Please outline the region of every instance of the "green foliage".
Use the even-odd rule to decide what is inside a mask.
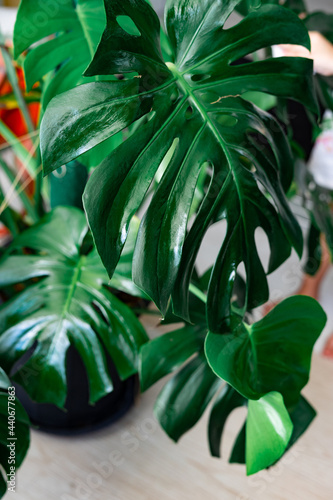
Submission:
[[[314,416],[309,406],[304,414],[299,410],[307,406],[299,394],[308,380],[312,348],[326,321],[324,312],[312,299],[301,297],[287,300],[261,321],[250,326],[243,321],[249,311],[268,300],[267,274],[259,258],[255,238],[256,229],[261,227],[267,235],[271,250],[268,273],[278,268],[289,256],[293,247],[300,255],[303,247],[301,230],[289,207],[285,194],[293,179],[293,156],[282,128],[274,118],[243,98],[252,91],[299,101],[315,113],[317,106],[314,94],[312,61],[300,58],[269,59],[237,65],[239,59],[261,49],[280,43],[296,43],[310,48],[308,33],[302,21],[291,11],[276,5],[264,5],[251,11],[238,25],[225,31],[224,24],[240,0],[169,0],[166,7],[166,30],[160,43],[160,23],[153,9],[143,0],[105,0],[107,26],[85,76],[98,79],[122,74],[124,80],[94,81],[74,88],[54,98],[48,105],[42,122],[41,143],[45,174],[91,151],[124,130],[128,136],[94,171],[86,187],[84,205],[98,251],[110,276],[117,278],[117,266],[126,252],[126,241],[135,244],[132,270],[130,260],[126,265],[127,273],[132,271],[134,281],[156,304],[168,321],[175,317],[184,319],[186,323],[182,329],[147,343],[142,331],[135,344],[133,370],[137,367],[137,348],[142,344],[139,364],[142,388],[146,389],[167,374],[174,373],[156,400],[155,414],[170,437],[176,441],[195,424],[215,397],[209,423],[209,439],[212,453],[218,456],[225,422],[236,406],[248,405],[247,420],[236,441],[230,461],[246,461],[248,474],[272,465],[305,430]],[[90,255],[77,250],[84,245],[81,226],[77,235],[74,271],[56,275],[51,256],[12,255],[5,259],[25,259],[25,280],[36,276],[28,260],[36,257],[46,261],[47,274],[39,264],[39,276],[45,278],[32,285],[33,292],[22,313],[22,294],[9,303],[15,313],[36,321],[40,314],[54,313],[53,301],[40,310],[38,289],[58,276],[62,282],[67,275],[74,276],[78,285],[84,277],[82,269]],[[227,231],[214,267],[205,277],[207,296],[190,282],[198,282],[194,266],[203,239],[210,226],[222,219],[226,219]],[[140,226],[137,238],[131,238],[130,224],[155,180],[157,186]],[[90,321],[98,321],[90,301],[75,296],[79,285],[65,297],[65,304],[74,307],[75,327],[79,329],[75,298],[89,310]],[[94,379],[90,364],[86,367],[93,382],[92,401],[107,391],[109,380],[100,364],[99,379]],[[92,361],[82,346],[82,338],[67,329],[64,339],[76,345],[85,361]],[[33,355],[47,345],[40,340],[37,335],[20,343],[24,350],[39,340]],[[105,294],[105,273],[98,267],[99,294]],[[62,376],[52,380],[64,391],[63,358],[57,367]],[[100,297],[95,303],[109,321],[111,314]],[[192,290],[207,303],[194,310]],[[98,323],[94,329],[105,342],[106,326]],[[246,266],[244,283],[237,277],[240,264]],[[102,352],[94,336],[94,352]],[[55,230],[56,241],[65,241]],[[8,350],[13,363],[16,352]],[[240,286],[243,295],[234,296]]]
[[[283,402],[282,395],[276,392],[271,392],[260,399],[256,401],[249,401],[248,414],[246,424],[246,460],[247,474],[250,475],[260,471],[264,468],[274,464],[283,454],[291,437],[293,429],[293,424]]]
[[[4,371],[0,367],[0,463],[2,470],[0,477],[0,499],[7,492],[8,488],[7,482],[12,471],[11,467],[15,466],[15,470],[20,467],[25,457],[29,447],[30,441],[30,434],[29,430],[30,424],[28,417],[24,409],[18,400],[14,396],[16,391],[11,387],[11,383]],[[9,416],[13,414],[13,410],[15,414],[14,430],[15,444],[15,463],[11,462],[12,458],[9,457],[10,453],[8,446],[11,442],[8,438],[10,438],[8,423]],[[7,473],[9,476],[5,477]]]
[[[283,6],[290,9],[298,15],[302,14],[302,18],[306,28],[310,31],[318,31],[329,40],[333,43],[333,15],[323,12],[317,11],[310,13],[308,12],[306,3],[302,0],[284,0]],[[333,78],[324,76],[317,73],[314,78],[315,87],[317,96],[320,102],[325,109],[333,109]],[[239,13],[245,16],[250,12],[256,9],[260,4],[265,5],[274,4],[272,5],[281,4],[280,0],[242,0],[237,9]]]
[[[52,403],[62,407],[66,398],[66,377],[65,360],[69,345],[75,346],[83,360],[88,374],[90,387],[90,402],[95,402],[112,390],[112,383],[106,364],[105,350],[111,355],[122,380],[137,372],[139,347],[148,340],[145,332],[131,310],[110,293],[108,286],[108,277],[90,238],[84,214],[78,209],[67,207],[58,207],[40,222],[16,238],[10,248],[10,253],[4,256],[0,264],[0,287],[6,287],[20,283],[23,290],[0,307],[0,361],[8,373],[25,352],[32,348],[31,356],[12,377],[23,386],[34,401]],[[129,286],[127,276],[121,276],[117,271],[116,276],[125,289]],[[130,253],[131,249],[127,248],[126,253]]]
[[[246,91],[262,91],[299,100],[315,111],[312,89],[312,61],[285,58],[255,62],[239,66],[230,63],[254,51],[280,42],[301,44],[309,47],[308,35],[301,21],[291,12],[277,6],[265,6],[250,14],[239,24],[228,30],[221,29],[238,1],[169,1],[166,8],[166,26],[174,57],[167,64],[163,61],[159,43],[160,26],[156,14],[144,0],[106,1],[107,26],[87,75],[138,72],[140,77],[118,82],[91,83],[72,90],[54,99],[48,107],[42,125],[41,140],[45,173],[49,172],[95,146],[140,118],[147,117],[137,131],[95,170],[86,188],[84,204],[99,253],[110,275],[114,271],[126,240],[131,219],[144,200],[147,191],[170,148],[174,151],[141,224],[134,254],[133,278],[165,315],[171,296],[176,315],[189,321],[189,287],[197,254],[206,232],[221,214],[228,222],[228,231],[212,272],[208,292],[207,314],[209,330],[216,332],[230,331],[240,323],[247,309],[259,306],[269,298],[266,274],[258,256],[254,236],[256,229],[263,226],[272,247],[269,271],[273,271],[289,256],[292,246],[301,254],[302,248],[301,231],[288,206],[284,193],[292,179],[292,158],[288,143],[279,125],[273,118],[240,97]],[[188,223],[197,182],[202,168],[208,162],[211,174],[210,184],[189,231]],[[231,304],[236,270],[242,262],[246,269],[246,297],[244,307],[236,311]],[[118,16],[129,15],[141,36],[128,33],[119,26]]]
[[[311,352],[314,343],[326,322],[325,314],[317,303],[309,297],[301,296],[287,299],[279,305],[266,317],[251,326],[244,324],[242,330],[228,336],[208,333],[205,317],[196,312],[196,325],[187,325],[183,328],[154,339],[142,346],[140,353],[140,377],[142,390],[146,390],[153,384],[167,375],[176,372],[168,381],[157,398],[155,406],[155,414],[167,434],[176,441],[196,424],[209,404],[213,400],[208,427],[209,446],[213,456],[220,456],[221,441],[226,421],[237,407],[248,406],[247,420],[236,441],[230,457],[231,462],[246,463],[248,475],[274,464],[284,453],[306,430],[315,416],[314,410],[300,394],[309,377]],[[207,361],[216,373],[216,377],[209,368]],[[223,388],[221,378],[228,382]],[[199,309],[195,302],[192,307]],[[204,342],[206,353],[204,357]]]
[[[22,0],[18,11],[14,35],[14,45],[16,58],[25,51],[31,48],[24,60],[24,66],[27,87],[29,91],[36,82],[42,81],[45,76],[51,73],[53,78],[49,78],[44,89],[43,101],[44,107],[56,95],[88,81],[82,75],[89,64],[97,47],[106,24],[105,12],[102,0],[63,0],[59,1],[49,0],[43,0],[43,9],[38,9],[34,0]],[[91,81],[97,80],[93,77]]]
[[[258,399],[270,392],[276,391],[281,393],[288,407],[293,407],[298,401],[300,392],[308,381],[312,352],[314,345],[325,325],[327,318],[321,307],[314,299],[304,296],[295,296],[287,299],[278,305],[260,321],[250,326],[244,324],[232,333],[228,335],[220,335],[209,332],[205,343],[206,357],[214,372],[220,377],[225,380],[246,398],[251,399]]]
[[[14,33],[14,39],[15,57],[18,58],[24,51],[29,50],[23,62],[27,87],[29,91],[36,82],[43,82],[42,105],[44,109],[51,99],[57,95],[84,83],[103,80],[102,76],[88,78],[83,75],[95,52],[106,24],[106,20],[103,0],[56,0],[44,0],[42,9],[36,9],[36,2],[32,0],[22,0],[18,11]],[[81,158],[81,162],[89,166],[95,166],[121,142],[122,136],[112,138],[104,143],[91,154],[86,155]]]

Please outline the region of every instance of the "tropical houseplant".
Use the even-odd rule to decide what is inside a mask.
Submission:
[[[260,91],[300,101],[313,112],[317,112],[311,61],[299,58],[268,59],[239,65],[238,60],[254,51],[280,43],[296,43],[309,47],[308,33],[302,22],[290,10],[274,5],[263,6],[249,13],[241,23],[227,30],[222,27],[240,0],[168,0],[163,31],[156,13],[145,0],[105,0],[106,28],[99,44],[94,29],[101,26],[101,2],[91,0],[43,2],[48,22],[34,29],[38,13],[34,1],[22,0],[15,31],[15,50],[17,56],[41,39],[54,34],[52,39],[31,49],[24,64],[28,80],[31,84],[45,76],[47,90],[44,99],[45,112],[41,129],[41,142],[44,170],[46,174],[85,154],[93,166],[101,156],[104,160],[92,173],[84,193],[84,206],[98,251],[109,275],[113,276],[129,235],[130,222],[147,198],[149,187],[154,183],[154,192],[139,228],[133,258],[133,280],[155,303],[166,321],[184,321],[184,328],[152,341],[141,348],[140,375],[143,390],[170,372],[180,369],[165,386],[156,404],[156,414],[169,436],[176,440],[196,423],[210,402],[214,398],[209,425],[210,449],[217,456],[225,421],[235,407],[248,405],[248,416],[233,449],[232,461],[246,462],[249,475],[273,464],[304,431],[316,414],[300,394],[308,379],[312,349],[326,321],[325,313],[315,301],[306,297],[288,298],[258,323],[251,323],[248,313],[268,300],[267,274],[278,268],[289,257],[292,247],[301,255],[303,246],[301,230],[289,207],[285,194],[293,180],[293,160],[288,140],[277,120],[241,97],[246,91]],[[214,266],[205,277],[199,278],[195,269],[196,257],[207,229],[221,219],[227,222],[227,232]],[[260,226],[267,234],[271,250],[269,269],[265,271],[258,254],[254,236]],[[82,34],[88,36],[90,55],[87,60]],[[246,268],[243,279],[238,275],[242,262]],[[82,71],[87,66],[84,74],[92,80],[83,84]],[[77,60],[72,57],[75,46],[79,56]]]
[[[60,407],[64,407],[66,396],[65,358],[70,343],[75,344],[74,338],[63,341],[68,327],[81,336],[81,348],[76,344],[89,374],[90,400],[94,402],[112,390],[112,383],[105,363],[104,342],[108,344],[106,349],[110,355],[117,358],[116,367],[121,378],[126,379],[137,371],[138,348],[147,338],[142,327],[130,309],[114,296],[112,292],[129,294],[141,298],[146,296],[131,281],[131,264],[138,223],[135,219],[132,226],[132,244],[129,239],[127,249],[118,267],[118,272],[110,282],[97,254],[82,209],[81,198],[87,178],[87,169],[80,164],[67,165],[62,169],[67,174],[53,177],[49,186],[38,186],[37,165],[38,155],[25,150],[21,138],[2,121],[0,131],[25,168],[28,158],[32,175],[35,179],[35,199],[30,200],[23,188],[20,177],[14,175],[9,165],[1,158],[2,170],[13,183],[11,187],[19,191],[25,210],[22,215],[13,213],[6,199],[1,206],[2,219],[9,227],[15,237],[9,248],[3,249],[4,255],[0,265],[1,288],[5,302],[1,310],[1,356],[9,374],[21,356],[32,348],[38,338],[40,343],[27,362],[15,372],[34,372],[32,365],[46,375],[45,384],[40,383],[39,375],[20,382],[33,399],[40,402],[49,401]],[[11,90],[4,98],[3,103],[17,102],[15,112],[22,116],[28,126],[26,132],[34,128],[26,101],[29,97],[19,86],[9,51],[2,47]],[[47,83],[40,88],[39,100],[43,103],[49,87]],[[40,214],[37,209],[36,193],[42,200]],[[84,353],[85,347],[94,354],[94,360]],[[114,351],[116,343],[123,353],[123,357]],[[18,295],[13,286],[25,282],[27,286],[20,285]],[[35,340],[32,335],[31,325],[35,321]],[[14,231],[14,220],[22,220]],[[78,84],[77,77],[72,77],[73,86]],[[51,208],[55,209],[43,217],[44,212]],[[112,330],[113,339],[105,340]],[[15,329],[11,329],[15,317]],[[51,356],[55,349],[56,357]],[[53,362],[60,363],[56,368]],[[91,340],[94,344],[87,347]]]
[[[299,115],[300,108],[284,99],[277,99],[273,102],[266,98],[262,102],[266,110],[271,109],[273,104],[276,108],[276,113],[287,128],[289,140],[298,166],[298,173],[295,179],[298,193],[302,196],[305,208],[308,210],[311,220],[309,235],[309,260],[305,267],[307,274],[316,274],[320,265],[321,252],[320,243],[320,233],[324,234],[332,255],[333,251],[333,223],[330,211],[330,199],[327,203],[328,195],[327,191],[313,182],[312,176],[308,173],[304,163],[312,148],[314,140],[321,132],[320,123],[314,114],[306,108],[302,113],[302,117],[297,123],[300,130],[291,125],[290,114],[295,120],[295,109]],[[333,15],[323,11],[308,12],[307,2],[303,0],[286,0],[283,5],[291,10],[301,18],[305,26],[309,31],[318,32],[333,43]],[[333,78],[316,73],[314,77],[315,91],[321,110],[321,115],[326,110],[333,110]],[[258,7],[258,2],[254,0],[248,0],[240,3],[236,10],[242,15],[246,15],[252,10]],[[282,3],[277,0],[261,0],[266,4],[275,4]],[[303,124],[300,123],[303,117]]]
[[[87,169],[77,162],[62,169],[67,175],[57,175],[47,184],[38,186],[36,178],[38,157],[34,143],[36,139],[31,117],[30,102],[40,103],[40,88],[25,94],[19,83],[20,70],[15,70],[8,48],[1,46],[8,80],[1,83],[1,100],[0,131],[2,135],[2,150],[10,153],[15,160],[12,166],[0,157],[1,174],[11,183],[8,193],[0,191],[0,220],[7,228],[12,240],[10,244],[0,248],[0,289],[1,293],[0,314],[1,343],[0,352],[1,364],[7,373],[1,370],[1,447],[0,464],[9,477],[0,480],[0,496],[10,487],[14,492],[16,469],[21,465],[29,443],[29,419],[15,393],[27,408],[33,422],[55,430],[65,427],[69,430],[119,418],[131,405],[136,392],[134,376],[137,372],[139,347],[149,339],[131,307],[141,303],[145,296],[131,281],[132,256],[139,220],[133,220],[132,235],[114,278],[110,281],[97,253],[82,208],[82,193],[88,176],[81,174]],[[9,456],[8,435],[17,441],[15,460]],[[20,199],[23,210],[19,213],[10,204],[14,194]],[[45,418],[46,407],[42,403],[52,404],[53,420]],[[66,413],[57,411],[57,407],[66,409]],[[32,175],[24,180],[23,172]],[[125,303],[130,300],[131,308]]]

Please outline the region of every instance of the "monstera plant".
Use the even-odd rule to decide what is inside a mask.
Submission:
[[[67,393],[66,372],[66,355],[70,345],[75,346],[83,361],[88,375],[91,404],[112,391],[112,381],[106,365],[105,350],[112,356],[120,377],[124,380],[137,372],[139,347],[148,340],[144,330],[132,311],[112,294],[108,288],[109,280],[91,239],[83,212],[78,209],[69,207],[58,207],[40,222],[18,236],[10,246],[10,250],[0,263],[0,285],[1,289],[21,283],[27,284],[20,293],[16,294],[0,308],[1,335],[0,340],[0,357],[3,368],[10,374],[24,353],[35,346],[27,362],[11,377],[23,386],[34,401],[51,403],[64,408]],[[126,274],[126,251],[120,267],[120,273],[116,272],[112,284],[118,289],[141,295]]]
[[[64,92],[48,100],[41,127],[41,148],[45,175],[84,154],[91,154],[121,132],[125,140],[111,151],[91,175],[82,201],[99,255],[111,279],[116,275],[136,213],[146,207],[137,235],[131,269],[134,284],[155,302],[166,323],[184,321],[184,327],[147,343],[139,332],[141,386],[144,390],[169,373],[177,371],[167,383],[156,401],[156,415],[169,436],[176,441],[198,421],[210,402],[214,399],[209,422],[210,451],[218,456],[225,421],[237,406],[248,406],[248,416],[234,446],[230,461],[246,463],[249,475],[275,463],[306,429],[316,413],[300,394],[308,380],[313,346],[327,321],[324,313],[315,300],[303,296],[286,300],[259,322],[251,323],[250,311],[269,300],[267,276],[284,262],[294,248],[300,256],[303,248],[302,233],[285,197],[293,179],[293,159],[289,142],[277,120],[241,96],[252,90],[299,101],[313,113],[317,113],[312,60],[297,58],[278,58],[245,62],[241,58],[278,43],[294,43],[310,48],[308,32],[295,12],[271,3],[252,10],[239,24],[227,29],[223,26],[241,0],[167,0],[163,27],[149,3],[143,0],[105,0],[106,27],[98,45],[90,43],[92,61],[83,45],[76,63],[69,42],[76,33],[96,31],[99,1],[58,1],[59,9],[49,15],[49,27],[27,39],[21,25],[35,18],[35,2],[22,0],[15,32],[16,55],[47,35],[54,35],[51,41],[31,48],[25,68],[31,83],[48,73]],[[53,339],[47,328],[55,308],[65,307],[58,333],[64,338],[64,345],[74,341],[88,366],[100,348],[94,325],[104,319],[111,323],[109,311],[105,309],[105,275],[98,263],[98,272],[88,266],[98,256],[84,253],[87,227],[81,223],[65,229],[72,247],[64,262],[53,255],[59,245],[67,247],[63,237],[39,245],[32,236],[16,243],[16,248],[31,247],[33,254],[8,256],[13,272],[20,263],[25,279],[43,277],[26,290],[8,306],[22,315],[22,345],[39,339],[40,355],[48,355]],[[200,280],[194,265],[207,229],[224,219],[227,230],[213,268]],[[255,236],[258,227],[266,233],[270,246],[269,270],[265,270],[258,253]],[[70,292],[65,300],[59,289],[56,303],[48,300],[46,310],[37,305],[43,287],[51,297],[52,288],[65,280]],[[78,75],[78,65],[89,82],[78,86],[62,82],[61,71],[71,83]],[[33,267],[36,251],[46,254],[40,271]],[[92,308],[88,285],[100,283]],[[106,380],[97,379],[96,396],[105,390]],[[16,283],[18,276],[16,272],[4,278],[6,284]],[[39,56],[45,60],[38,70],[30,69]],[[126,342],[126,331],[120,331],[116,342]],[[5,352],[10,323],[1,343]],[[9,364],[17,358],[17,352],[10,351]],[[87,332],[87,314],[94,323]],[[33,335],[26,334],[30,324],[34,324]],[[67,13],[75,24],[62,20]],[[63,376],[54,378],[63,388]],[[55,51],[56,57],[49,56],[47,47]]]
[[[295,119],[295,111],[299,113],[301,109],[291,105],[284,98],[273,101],[266,96],[262,98],[259,105],[264,105],[264,109],[270,109],[275,106],[275,111],[288,129],[288,135],[293,149],[293,153],[298,161],[298,173],[296,177],[297,191],[303,199],[304,208],[308,211],[311,221],[308,250],[309,254],[308,262],[305,266],[305,273],[315,275],[320,265],[322,251],[320,243],[320,233],[324,234],[331,253],[333,253],[333,225],[330,210],[330,204],[327,200],[327,191],[313,182],[313,177],[308,173],[303,161],[310,152],[311,142],[311,125],[312,127],[312,138],[316,138],[322,130],[316,116],[307,109],[303,110],[304,121],[308,124],[305,129],[297,130],[291,124],[290,116]],[[333,15],[322,11],[308,12],[306,0],[285,0],[283,5],[300,16],[306,28],[310,31],[319,32],[333,44]],[[333,110],[333,76],[326,76],[316,73],[314,77],[315,92],[323,114],[325,110]],[[258,7],[258,4],[282,4],[279,0],[243,0],[237,7],[238,12],[244,16]],[[301,124],[301,119],[296,123]]]

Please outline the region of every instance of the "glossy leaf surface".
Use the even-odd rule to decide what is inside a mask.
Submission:
[[[220,456],[221,443],[226,422],[236,408],[248,405],[248,397],[254,394],[241,395],[240,387],[248,388],[251,381],[261,385],[264,395],[257,394],[255,401],[266,397],[272,387],[278,387],[284,395],[289,404],[287,410],[279,394],[276,410],[292,422],[293,431],[287,444],[283,439],[275,451],[270,449],[274,441],[279,439],[279,425],[275,428],[266,411],[270,406],[264,405],[263,419],[268,419],[266,431],[270,435],[266,441],[260,439],[256,448],[256,430],[251,427],[256,410],[261,411],[262,403],[251,412],[249,428],[246,423],[236,439],[230,458],[230,462],[246,463],[246,443],[249,439],[250,454],[258,466],[265,468],[277,460],[282,453],[298,440],[308,427],[315,416],[315,412],[309,403],[300,395],[300,391],[308,376],[310,347],[303,346],[316,333],[312,332],[316,321],[321,328],[325,320],[324,314],[321,309],[313,300],[306,297],[296,297],[277,307],[273,316],[251,326],[257,333],[254,337],[258,362],[256,367],[252,358],[253,354],[250,350],[238,351],[234,356],[232,343],[227,355],[234,364],[232,374],[238,378],[239,385],[235,388],[227,384],[221,389],[222,381],[214,380],[207,370],[207,360],[202,356],[203,340],[207,333],[207,327],[202,313],[196,312],[196,325],[187,325],[183,328],[163,335],[143,345],[140,352],[140,370],[141,388],[145,390],[160,379],[178,370],[167,383],[157,399],[155,413],[163,428],[172,439],[177,440],[196,423],[208,404],[205,394],[209,400],[214,399],[209,419],[208,430],[209,445],[212,456]],[[286,329],[284,340],[287,336],[290,342],[283,348],[285,342],[278,338],[279,348],[274,344],[275,332]],[[301,341],[293,327],[297,324],[301,310],[305,317],[304,321],[301,325],[302,330]],[[290,370],[283,365],[284,357],[282,351],[289,351]],[[314,315],[313,323],[309,322],[306,311]],[[198,309],[196,302],[191,300],[192,308]],[[225,357],[226,377],[228,368],[228,361]],[[215,335],[219,338],[227,338],[227,335]],[[295,351],[303,351],[299,356],[295,356]],[[217,345],[216,353],[220,352]],[[203,283],[204,279],[197,281]]]
[[[32,88],[35,83],[43,80],[44,76],[51,72],[57,71],[44,90],[44,106],[56,95],[83,83],[90,81],[83,78],[83,74],[90,62],[95,52],[106,24],[106,20],[103,0],[79,0],[75,2],[71,0],[43,0],[43,8],[39,9],[34,0],[22,0],[18,11],[14,34],[14,45],[16,58],[25,51],[31,48],[24,61],[25,76],[28,90]]]
[[[154,412],[162,427],[166,432],[174,441],[178,441],[181,436],[195,425],[201,417],[205,410],[221,383],[209,367],[202,352],[187,364],[164,386],[155,403]]]
[[[206,331],[200,327],[195,327],[187,325],[183,328],[164,335],[155,339],[142,346],[140,353],[140,377],[141,387],[143,391],[147,390],[153,384],[165,376],[180,368],[191,356],[202,349]]]
[[[222,436],[227,419],[236,408],[244,406],[247,402],[246,398],[240,395],[237,391],[227,384],[226,384],[214,402],[214,405],[211,412],[208,427],[208,436],[211,455],[217,457],[221,457],[220,452]]]
[[[249,401],[247,421],[246,422],[246,467],[248,475],[254,474],[265,468],[273,464],[284,454],[293,431],[293,425],[287,410],[285,407],[282,395],[276,392],[271,392],[260,399],[256,401]]]
[[[25,352],[32,348],[32,354],[25,364],[14,374],[14,379],[22,385],[34,401],[49,402],[63,407],[66,397],[66,377],[65,360],[69,345],[73,345],[79,353],[87,371],[90,387],[90,399],[92,403],[112,391],[112,382],[106,366],[105,349],[110,353],[121,377],[125,379],[137,371],[139,347],[148,339],[145,332],[131,310],[110,293],[107,287],[109,280],[96,250],[91,243],[87,245],[88,230],[84,214],[78,209],[67,207],[58,207],[39,223],[20,235],[11,246],[11,254],[7,254],[0,262],[0,286],[5,287],[18,284],[22,291],[0,307],[0,360],[8,373]],[[30,249],[27,254],[21,253],[23,249]]]
[[[287,299],[280,303],[264,318],[251,326],[245,325],[231,334],[223,335],[208,333],[205,345],[207,359],[214,372],[220,377],[225,380],[247,399],[258,399],[270,392],[279,392],[283,395],[287,408],[297,404],[302,389],[308,381],[313,347],[324,327],[327,319],[322,307],[312,298],[305,296],[295,296]]]
[[[293,425],[293,431],[287,447],[286,451],[291,448],[306,431],[316,416],[316,412],[306,399],[302,395],[295,409],[289,412],[289,415]],[[235,441],[229,461],[231,463],[245,464],[246,460],[245,456],[246,450],[246,423],[245,423]]]
[[[208,293],[207,315],[209,330],[216,332],[230,331],[239,324],[246,310],[264,303],[268,298],[266,275],[257,252],[254,236],[257,227],[264,227],[272,249],[269,271],[273,271],[289,256],[292,245],[300,254],[302,247],[301,231],[288,206],[284,194],[291,181],[293,167],[289,145],[279,125],[273,118],[239,97],[246,91],[259,91],[296,99],[315,110],[312,83],[312,62],[304,59],[271,59],[237,66],[231,63],[258,49],[278,43],[298,43],[309,47],[308,35],[301,21],[291,11],[275,6],[265,6],[250,14],[239,24],[227,30],[222,28],[238,1],[209,0],[198,2],[187,0],[169,0],[166,9],[166,29],[173,51],[173,60],[165,65],[159,46],[159,23],[156,14],[144,0],[106,1],[107,27],[87,74],[92,75],[137,72],[140,77],[128,81],[88,84],[57,97],[50,103],[43,121],[41,138],[44,163],[46,173],[95,146],[141,117],[146,115],[146,120],[135,133],[95,170],[87,186],[84,203],[99,253],[110,275],[114,272],[128,234],[130,220],[139,208],[165,156],[173,147],[173,153],[140,227],[134,257],[133,277],[136,284],[146,292],[164,315],[172,296],[175,313],[189,322],[189,286],[197,254],[206,232],[221,213],[228,221],[228,230],[212,273]],[[212,180],[189,231],[188,225],[193,199],[201,169],[209,162]],[[240,311],[231,306],[236,270],[242,262],[246,266],[246,303]],[[127,33],[117,22],[119,16],[130,16],[140,34]],[[269,193],[271,202],[264,193]]]

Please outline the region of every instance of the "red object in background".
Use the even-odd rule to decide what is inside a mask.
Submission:
[[[17,137],[24,137],[28,132],[27,127],[20,110],[11,107],[7,108],[0,105],[0,118]],[[13,92],[11,85],[6,77],[5,66],[1,54],[0,55],[0,96],[4,96],[12,94]],[[33,124],[37,127],[40,111],[40,103],[30,103],[28,107]],[[22,68],[16,66],[16,72],[18,79],[20,88],[25,92],[25,87],[24,74]],[[6,142],[0,134],[0,145]]]
[[[18,139],[22,138],[21,142],[25,148],[30,152],[33,148],[33,141],[27,136],[29,132],[23,116],[20,109],[15,106],[15,101],[12,96],[13,90],[11,85],[7,78],[5,65],[0,51],[0,96],[3,97],[8,96],[8,100],[4,99],[2,103],[0,103],[0,119],[13,133]],[[39,119],[40,109],[40,102],[35,102],[27,105],[33,124],[37,127]],[[27,171],[21,177],[22,182],[28,181],[26,191],[29,196],[33,196],[34,190],[34,184]],[[26,88],[25,84],[24,73],[22,69],[16,65],[15,68],[20,88],[24,93]],[[7,142],[0,134],[0,146]],[[22,164],[18,159],[18,169],[20,169]]]

